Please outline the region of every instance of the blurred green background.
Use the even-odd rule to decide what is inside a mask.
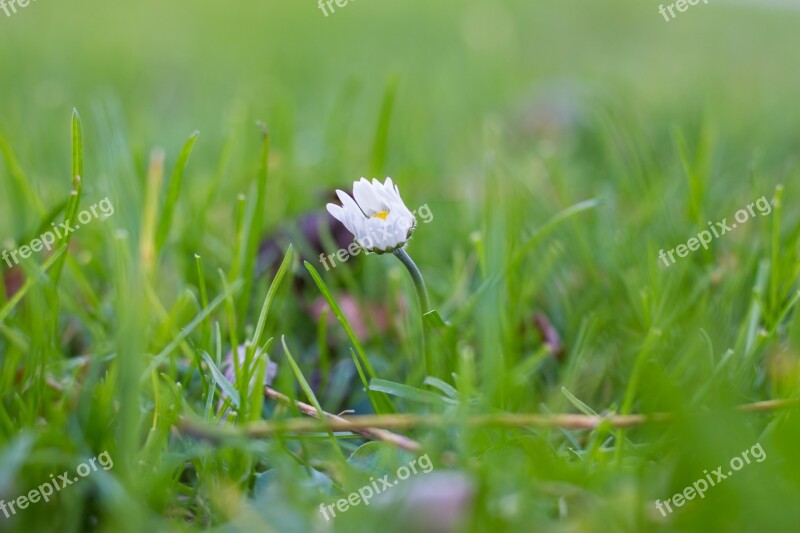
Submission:
[[[110,195],[117,210],[112,220],[76,233],[74,254],[102,303],[96,310],[86,300],[87,288],[67,274],[58,288],[63,308],[51,306],[46,287],[33,290],[2,324],[2,498],[10,499],[85,456],[109,449],[116,469],[37,507],[6,527],[79,530],[228,528],[271,531],[363,531],[395,528],[375,508],[354,509],[334,524],[320,523],[315,506],[339,496],[320,493],[294,459],[330,475],[345,494],[360,485],[342,471],[323,442],[235,442],[218,445],[176,437],[165,404],[154,406],[146,364],[194,315],[184,293],[199,294],[193,253],[202,254],[211,298],[224,291],[215,269],[229,270],[234,256],[238,194],[252,201],[261,139],[257,121],[265,123],[272,141],[264,222],[251,230],[268,237],[303,213],[321,210],[331,189],[348,189],[355,178],[392,176],[410,209],[428,203],[435,220],[419,227],[408,249],[426,276],[434,303],[456,329],[440,352],[454,373],[471,353],[478,372],[476,388],[468,392],[454,381],[473,413],[578,411],[581,401],[597,412],[670,412],[702,414],[628,432],[516,429],[509,431],[429,428],[412,432],[435,457],[436,471],[457,470],[467,475],[473,496],[453,531],[791,531],[797,525],[800,488],[797,410],[765,415],[718,414],[719,408],[760,400],[798,397],[800,320],[794,311],[800,230],[797,170],[800,112],[800,3],[709,0],[665,22],[655,1],[355,0],[326,17],[314,2],[110,2],[37,0],[8,18],[0,10],[0,132],[9,144],[0,167],[0,245],[25,244],[46,220],[27,203],[8,171],[13,158],[49,210],[70,194],[70,114],[75,107],[82,117],[85,151],[84,194],[88,204]],[[183,144],[199,129],[167,245],[151,286],[176,322],[173,329],[139,283],[136,244],[146,209],[145,185],[151,149],[164,148],[168,176]],[[308,376],[319,372],[318,326],[302,312],[317,288],[283,294],[268,323],[283,386],[298,390],[278,345],[285,334]],[[324,275],[330,286],[371,303],[413,297],[403,271],[389,257],[373,257],[348,279],[344,267]],[[656,256],[763,196],[772,199],[781,183],[783,205],[665,270]],[[664,520],[652,507],[759,441],[768,457]],[[403,383],[417,334],[413,304],[405,307],[399,329],[363,339],[381,378]],[[543,312],[559,333],[565,353],[542,361],[542,341],[532,327],[533,313]],[[197,378],[177,378],[186,363],[176,352],[167,374],[186,388],[186,401],[199,413],[207,400]],[[350,367],[351,398],[318,387],[332,412],[369,405]],[[258,280],[234,330],[251,333],[269,282]],[[349,345],[332,324],[333,360],[349,365]],[[571,206],[594,198],[598,204],[551,227],[547,223]],[[57,323],[80,332],[81,344],[42,333]],[[92,358],[92,372],[82,375],[66,362],[79,355]],[[434,407],[398,400],[399,412],[438,412]],[[154,412],[164,411],[157,435],[142,443]],[[70,393],[44,391],[44,369]],[[502,274],[503,282],[485,291],[480,284]],[[386,139],[381,141],[381,115],[390,116]],[[225,341],[231,321],[219,310]],[[396,529],[411,528],[401,512]],[[128,252],[118,230],[131,236]],[[197,334],[191,340],[212,353]]]

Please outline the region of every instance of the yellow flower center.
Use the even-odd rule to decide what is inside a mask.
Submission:
[[[372,218],[379,218],[385,221],[389,214],[389,211],[382,211],[372,215],[371,219]]]

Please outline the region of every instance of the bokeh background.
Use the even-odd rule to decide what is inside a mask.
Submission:
[[[163,147],[168,173],[191,132],[199,131],[153,289],[180,328],[194,317],[183,292],[199,293],[194,253],[202,255],[211,297],[224,291],[216,268],[230,269],[240,210],[255,191],[262,121],[271,135],[271,153],[263,224],[253,229],[268,242],[308,213],[321,212],[332,191],[362,177],[394,177],[410,209],[427,203],[435,219],[419,228],[408,248],[426,276],[437,310],[456,327],[442,354],[453,364],[473,354],[478,376],[473,398],[484,412],[575,412],[580,401],[596,412],[705,412],[751,401],[797,397],[800,320],[794,314],[799,226],[797,152],[800,141],[800,3],[709,0],[665,22],[655,1],[355,0],[326,17],[312,0],[220,2],[38,0],[9,18],[0,11],[0,131],[7,145],[0,168],[0,244],[7,249],[30,240],[44,221],[10,178],[14,160],[46,207],[52,210],[70,194],[70,115],[77,108],[82,119],[85,151],[84,194],[89,204],[109,195],[117,209],[112,220],[76,233],[71,251],[100,299],[95,310],[70,273],[60,285],[64,306],[49,317],[46,294],[33,291],[2,324],[3,466],[0,496],[8,499],[88,453],[110,449],[116,469],[0,527],[72,530],[233,528],[283,531],[388,529],[380,510],[355,508],[335,524],[321,523],[315,509],[321,499],[292,462],[267,444],[189,445],[166,424],[146,447],[140,440],[154,409],[148,383],[140,384],[139,374],[174,334],[135,281],[136,246],[121,254],[120,234],[137,241],[145,209],[145,183],[151,150]],[[629,432],[624,453],[617,451],[618,432],[421,430],[413,435],[435,452],[455,451],[456,462],[436,460],[437,468],[465,475],[440,506],[462,520],[447,530],[572,531],[789,531],[797,525],[800,488],[797,411],[776,415],[717,415]],[[324,275],[341,299],[387,308],[360,310],[363,315],[399,313],[401,326],[363,334],[381,377],[403,383],[417,334],[412,288],[392,257],[361,258]],[[349,365],[326,388],[317,348],[319,295],[300,264],[294,274],[306,284],[285,292],[268,323],[269,337],[285,335],[329,410],[371,409],[349,359],[347,339],[331,324],[331,364]],[[653,499],[664,499],[759,441],[769,457],[666,519],[654,512]],[[761,197],[772,199],[781,183],[783,205],[665,270],[656,256]],[[234,329],[251,332],[269,283],[267,275],[253,282],[251,299]],[[559,333],[560,354],[542,352],[534,315],[541,312]],[[34,393],[43,367],[79,399],[62,404],[60,393]],[[96,364],[86,377],[69,364],[79,356],[111,367],[109,381]],[[45,342],[39,328],[61,320],[62,336]],[[591,207],[548,226],[566,208],[588,200]],[[275,347],[282,384],[294,388],[291,373]],[[400,529],[421,510],[412,507],[394,516]],[[186,380],[188,403],[207,400]],[[480,292],[481,282],[504,273],[504,282]],[[404,398],[398,410],[419,413],[419,405]],[[6,281],[5,303],[20,281]],[[224,331],[231,325],[224,312],[218,313]]]

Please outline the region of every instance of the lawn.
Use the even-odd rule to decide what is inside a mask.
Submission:
[[[663,17],[657,2],[382,0],[195,2],[6,1],[0,11],[0,531],[263,531],[276,532],[665,531],[796,532],[800,494],[800,276],[798,7],[791,2],[742,0],[668,1],[676,17]],[[389,243],[369,245],[334,218],[345,194],[356,196],[355,226],[380,228]],[[382,185],[390,176],[400,195]]]

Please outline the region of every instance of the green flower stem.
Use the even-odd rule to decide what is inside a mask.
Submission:
[[[393,251],[394,255],[397,256],[410,273],[416,289],[421,312],[422,315],[431,310],[430,302],[425,283],[420,271],[414,262],[403,247]]]
[[[424,280],[419,269],[403,247],[393,251],[393,253],[403,264],[409,272],[415,285],[421,316],[423,332],[422,347],[423,362],[428,375],[436,375],[432,365],[433,361],[429,358],[426,349],[429,344],[427,341],[428,333],[428,327],[423,315],[431,310],[430,301]]]

